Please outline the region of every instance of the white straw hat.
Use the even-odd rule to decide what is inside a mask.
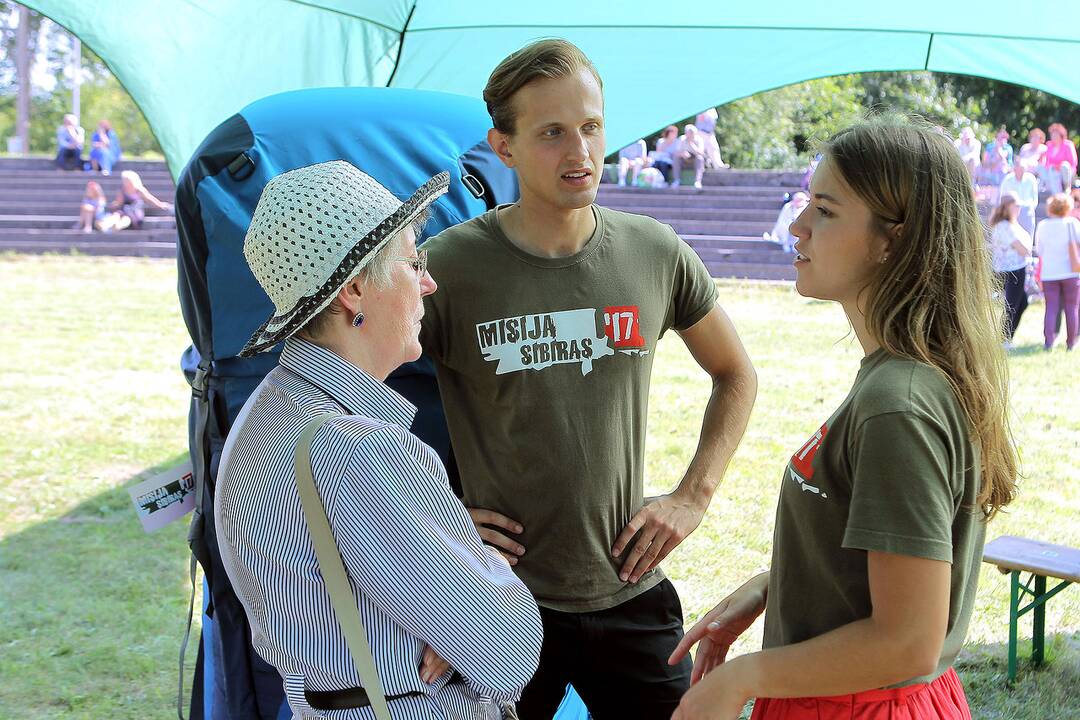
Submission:
[[[336,160],[295,169],[273,178],[263,190],[244,240],[244,254],[250,269],[275,306],[274,315],[257,330],[239,354],[246,357],[266,351],[295,332],[332,301],[342,287],[355,277],[383,246],[423,212],[425,208],[449,189],[449,174],[445,171],[428,180],[404,204],[373,178],[346,161]]]

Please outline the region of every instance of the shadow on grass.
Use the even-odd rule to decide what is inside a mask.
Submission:
[[[1080,717],[1080,641],[1080,633],[1059,633],[1046,635],[1045,664],[1035,668],[1030,663],[1031,638],[1021,633],[1019,648],[1019,670],[1017,680],[1011,688],[1007,684],[1007,643],[965,645],[955,666],[962,680],[971,708],[973,720],[1073,720]]]
[[[177,658],[188,602],[186,523],[183,519],[153,534],[145,534],[134,512],[126,487],[186,460],[186,454],[179,454],[164,464],[119,482],[115,488],[88,499],[60,517],[34,525],[0,541],[0,675],[4,691],[0,692],[0,717],[130,718],[165,717],[175,707]]]

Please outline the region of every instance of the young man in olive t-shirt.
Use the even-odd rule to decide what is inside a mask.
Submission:
[[[451,229],[426,242],[431,270],[443,288],[426,302],[422,341],[436,367],[466,504],[483,538],[504,552],[540,604],[546,634],[539,668],[518,706],[523,720],[550,719],[570,681],[597,718],[669,718],[689,684],[689,663],[670,668],[665,661],[683,633],[678,595],[656,566],[697,527],[746,424],[756,390],[756,376],[731,323],[716,303],[716,289],[700,260],[670,229],[653,220],[594,206],[605,151],[602,85],[598,74],[579,49],[564,41],[545,39],[511,55],[493,72],[484,94],[495,125],[487,137],[496,154],[519,176],[520,200]],[[643,456],[649,382],[658,339],[668,328],[676,329],[712,384],[697,450],[683,478],[670,494],[643,500]]]

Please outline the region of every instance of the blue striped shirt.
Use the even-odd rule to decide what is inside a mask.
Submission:
[[[313,474],[344,562],[386,695],[421,693],[388,703],[394,719],[499,717],[494,701],[515,700],[537,667],[542,633],[536,602],[506,564],[483,545],[467,513],[450,489],[438,455],[408,431],[416,409],[397,393],[332,352],[298,338],[287,340],[279,363],[246,402],[227,439],[220,464],[215,495],[215,519],[223,563],[251,623],[254,649],[282,674],[288,699],[296,717],[374,718],[370,708],[322,713],[308,706],[304,690],[327,691],[362,686],[331,607],[302,512],[293,469],[295,446],[304,423],[325,412],[343,413],[319,429],[312,444]],[[450,671],[429,685],[418,676],[424,646],[429,645],[465,680],[452,682]]]

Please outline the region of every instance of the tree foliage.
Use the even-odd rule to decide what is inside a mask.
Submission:
[[[1075,138],[1080,130],[1080,106],[1036,89],[972,76],[944,74],[939,76],[941,83],[957,97],[962,98],[971,106],[972,115],[989,119],[994,128],[1005,126],[1014,145],[1025,142],[1030,129],[1038,127],[1045,131],[1051,123],[1060,122],[1067,128],[1071,136]]]
[[[55,134],[64,114],[71,111],[73,79],[68,69],[70,48],[65,29],[31,11],[29,41],[31,57],[38,63],[38,72],[52,77],[56,83],[50,91],[37,86],[32,89],[30,117],[30,152],[53,153],[56,147]],[[160,146],[140,110],[100,58],[83,44],[81,50],[80,121],[90,136],[100,119],[109,119],[117,134],[125,155],[161,154]],[[0,142],[15,133],[17,83],[15,61],[17,3],[0,0]]]
[[[970,125],[985,143],[998,127],[1006,126],[1015,147],[1024,143],[1030,128],[1041,127],[1044,131],[1051,122],[1061,122],[1075,135],[1080,126],[1080,107],[1046,92],[983,78],[916,71],[854,74],[813,80],[750,96],[718,107],[717,135],[726,160],[737,167],[793,169],[803,167],[814,153],[816,144],[867,112],[882,108],[925,117],[955,135],[962,128]]]
[[[1024,142],[1031,127],[1046,128],[1051,122],[1062,121],[1073,133],[1080,125],[1080,106],[1040,91],[983,78],[914,71],[855,74],[809,81],[744,98],[719,107],[718,138],[727,160],[737,167],[774,168],[799,168],[814,154],[814,144],[866,112],[884,108],[925,117],[953,134],[969,124],[985,143],[999,126],[1006,126],[1016,147]]]

